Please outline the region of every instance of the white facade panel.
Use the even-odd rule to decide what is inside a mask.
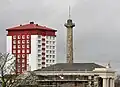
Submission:
[[[37,63],[38,58],[37,53],[37,47],[38,49],[37,41],[38,35],[31,35],[31,54],[29,54],[29,60],[28,58],[29,64],[30,69],[31,67],[31,71],[36,70],[38,68]]]
[[[46,39],[46,55],[49,56],[45,58],[48,60],[47,65],[49,65],[49,66],[56,63],[56,37],[54,36],[47,36]]]
[[[15,61],[16,58],[15,58],[15,56],[12,54],[12,36],[7,36],[6,38],[8,39],[6,39],[7,41],[6,41],[6,45],[7,47],[6,47],[6,52],[9,53],[8,59],[7,60],[9,60],[9,61],[7,61],[7,63],[6,63],[7,74],[16,73],[14,72],[13,67],[15,69],[15,63],[13,63]],[[9,60],[10,58],[11,60]],[[13,72],[11,72],[13,70]],[[11,58],[12,58],[12,59]],[[12,64],[12,65],[11,64]],[[11,66],[10,65],[11,65]]]
[[[7,40],[6,43],[7,41],[6,45],[7,45],[6,49],[7,53],[13,54],[12,53],[12,36],[7,36]]]

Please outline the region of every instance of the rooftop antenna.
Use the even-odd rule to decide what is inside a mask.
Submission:
[[[69,20],[71,17],[71,8],[69,4]]]

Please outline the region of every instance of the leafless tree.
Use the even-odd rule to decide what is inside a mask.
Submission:
[[[37,81],[39,79],[37,75],[36,77],[36,74],[34,72],[30,71],[25,71],[25,72],[21,74],[16,77],[16,82],[13,83],[11,87],[39,87],[39,85]]]
[[[0,54],[0,79],[1,83],[2,83],[0,87],[2,86],[3,87],[20,87],[22,85],[24,87],[26,86],[24,85],[29,85],[34,87],[38,87],[38,83],[35,81],[38,79],[36,75],[32,72],[30,71],[26,71],[21,74],[19,74],[19,75],[15,73],[16,69],[16,64],[15,66],[16,62],[15,56],[11,55],[7,53],[2,54],[1,52]]]
[[[15,66],[16,62],[15,61],[15,57],[14,56],[9,54],[10,53],[0,53],[0,79],[2,87],[10,87],[10,83],[14,82],[12,80],[14,77],[15,79]]]
[[[120,75],[117,75],[115,82],[115,87],[120,87]]]

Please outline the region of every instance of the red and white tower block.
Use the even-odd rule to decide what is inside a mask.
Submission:
[[[16,73],[21,73],[27,70],[31,70],[32,71],[34,70],[43,68],[51,65],[56,63],[56,30],[54,30],[50,28],[44,27],[46,26],[41,26],[37,24],[34,24],[34,22],[30,22],[30,24],[21,25],[16,27],[5,29],[8,31],[7,36],[7,52],[11,54],[15,55],[16,59]]]

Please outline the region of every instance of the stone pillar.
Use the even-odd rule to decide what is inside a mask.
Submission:
[[[67,31],[67,63],[73,63],[73,36],[72,32],[73,32],[72,28],[68,28]]]
[[[107,87],[109,87],[109,78],[106,78],[106,83]]]
[[[110,87],[115,87],[115,83],[114,78],[111,78],[110,81]]]
[[[107,79],[105,78],[103,78],[103,87],[107,87]]]
[[[112,87],[115,87],[115,81],[113,77],[112,82]]]
[[[67,28],[67,63],[73,63],[73,27],[75,27],[75,24],[71,22],[73,21],[70,19],[69,20],[68,18],[67,23],[65,23],[65,27]]]
[[[114,87],[114,79],[112,78],[103,78],[103,87]]]
[[[99,83],[98,78],[96,75],[94,78],[94,85],[95,87],[99,87]]]
[[[89,82],[88,83],[88,87],[91,87],[91,82],[92,84],[91,80],[92,80],[91,76],[88,76]]]
[[[114,79],[110,78],[110,87],[113,87],[113,80]]]

